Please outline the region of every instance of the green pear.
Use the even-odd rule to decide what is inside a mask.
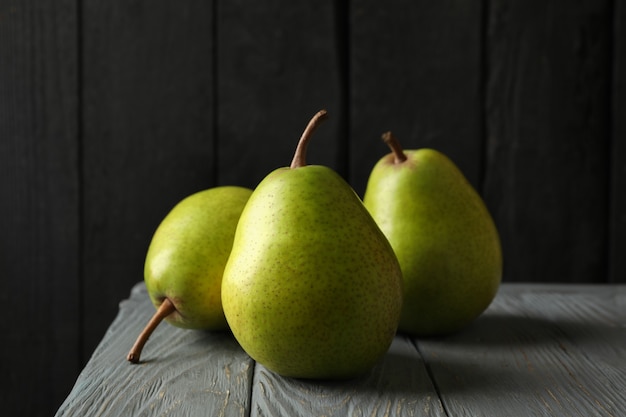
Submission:
[[[395,137],[389,132],[382,136],[393,151],[379,160],[371,172],[363,199],[364,204],[389,240],[400,262],[404,281],[404,300],[399,331],[416,335],[441,335],[459,330],[479,316],[491,303],[500,285],[502,273],[502,256],[499,235],[491,216],[482,199],[453,162],[441,152],[431,149],[403,150]]]
[[[187,197],[178,203],[164,218],[155,232],[149,246],[144,265],[144,280],[150,298],[157,310],[128,355],[128,360],[134,363],[139,361],[142,348],[150,335],[162,320],[180,328],[212,330],[224,330],[228,328],[221,303],[221,283],[224,269],[232,247],[236,227],[244,207],[252,193],[251,189],[235,186],[221,186],[198,192]]]
[[[305,130],[298,144],[291,166],[275,169],[258,184],[242,214],[236,232],[232,251],[224,272],[222,287],[222,298],[225,314],[233,334],[244,350],[259,363],[279,375],[307,379],[345,379],[366,373],[388,349],[396,332],[402,301],[402,280],[400,267],[391,247],[353,189],[333,169],[323,166],[305,164],[305,149],[311,134],[327,113],[323,110],[315,115]]]

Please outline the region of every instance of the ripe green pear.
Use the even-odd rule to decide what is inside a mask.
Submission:
[[[225,269],[222,286],[222,298],[225,314],[233,334],[245,351],[260,364],[280,375],[299,378],[324,379],[344,379],[366,373],[388,349],[397,329],[402,299],[402,280],[400,267],[390,245],[351,187],[333,170],[325,166],[305,165],[304,150],[311,132],[327,114],[321,110],[310,122],[299,143],[291,167],[277,168],[258,184],[241,216],[236,232],[232,252]]]
[[[459,330],[479,316],[490,304],[498,290],[502,274],[502,254],[498,232],[490,214],[482,199],[453,162],[442,153],[432,149],[404,150],[390,132],[383,136],[393,151],[379,160],[371,172],[363,199],[365,205],[389,240],[400,262],[404,280],[404,301],[399,330],[413,335],[441,335]]]
[[[221,303],[221,284],[224,268],[230,254],[237,224],[242,211],[252,193],[251,189],[235,186],[223,186],[200,191],[185,198],[174,207],[161,222],[154,234],[148,249],[144,266],[144,280],[150,299],[157,309],[155,315],[129,354],[128,361],[138,362],[142,347],[154,329],[163,319],[175,326],[190,329],[223,330],[228,328]]]

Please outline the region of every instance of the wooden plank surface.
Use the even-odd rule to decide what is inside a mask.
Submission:
[[[56,416],[147,416],[167,415],[190,416],[197,415],[220,416],[249,416],[250,386],[252,379],[254,364],[239,346],[229,332],[209,332],[181,329],[162,323],[155,331],[146,344],[139,364],[133,365],[126,360],[126,356],[136,337],[154,312],[143,283],[134,288],[129,299],[121,302],[119,313],[95,351],[92,358],[80,375],[74,389],[75,395],[68,397],[58,411]]]
[[[474,186],[480,189],[483,145],[482,64],[482,1],[449,0],[433,2],[386,1],[384,6],[373,0],[357,0],[350,3],[350,180],[358,194],[363,195],[369,174],[375,163],[389,150],[380,139],[382,132],[393,130],[406,149],[429,147],[436,148],[451,157]]]
[[[508,284],[503,287],[487,312],[468,328],[456,335],[436,340],[419,340],[418,347],[431,372],[448,415],[453,416],[527,416],[531,415],[560,416],[621,416],[626,408],[626,317],[626,287],[553,286]]]
[[[311,117],[322,108],[328,109],[329,118],[317,131],[308,148],[308,163],[323,164],[340,171],[343,163],[342,157],[346,139],[342,134],[341,121],[343,117],[341,76],[337,54],[335,8],[331,2],[279,2],[274,0],[246,1],[239,0],[218,3],[218,25],[216,30],[217,48],[217,102],[219,145],[218,183],[254,187],[272,170],[289,165],[299,138]]]
[[[0,1],[0,191],[0,270],[0,302],[3,307],[3,318],[0,322],[0,414],[16,416],[49,416],[61,403],[69,391],[82,365],[79,359],[79,269],[80,265],[79,214],[79,182],[78,159],[79,155],[77,47],[78,32],[77,2],[63,0],[55,2]]]
[[[136,335],[153,312],[143,284],[135,286],[129,300],[123,301],[118,315],[57,415],[161,415],[167,412],[232,416],[310,415],[451,416],[619,416],[626,407],[626,286],[510,284],[503,285],[489,309],[466,329],[446,337],[411,340],[399,334],[384,358],[365,376],[346,381],[307,381],[277,376],[252,360],[243,352],[230,333],[211,333],[178,329],[168,325],[159,327],[146,346],[141,365],[132,365],[125,361],[125,356]]]
[[[85,264],[83,276],[84,355],[90,355],[116,313],[116,301],[124,297],[126,289],[143,277],[143,261],[153,232],[170,209],[185,196],[213,185],[215,165],[213,118],[213,6],[211,1],[196,0],[180,3],[161,0],[118,1],[96,0],[82,4],[83,108],[83,236]]]
[[[12,415],[47,415],[59,404],[116,313],[117,302],[142,275],[143,258],[152,232],[169,209],[185,195],[220,182],[253,186],[274,167],[287,165],[306,120],[322,106],[329,109],[331,117],[319,130],[310,148],[310,162],[330,165],[346,177],[361,194],[372,165],[387,150],[378,138],[383,130],[394,129],[407,147],[434,146],[450,154],[487,200],[505,240],[505,281],[626,282],[626,205],[624,185],[625,9],[624,0],[540,1],[494,1],[387,2],[384,7],[372,1],[287,4],[275,1],[129,1],[43,2],[0,0],[0,186],[4,195],[0,204],[0,267],[0,300],[13,319],[0,323],[2,357],[30,359],[0,362],[0,409]],[[24,392],[33,400],[21,401]]]
[[[261,365],[256,364],[252,390],[252,416],[294,416],[298,415],[313,416],[442,416],[446,415],[421,357],[410,340],[404,337],[398,336],[394,340],[388,352],[383,359],[368,375],[353,380],[329,382],[305,381],[278,376]]]
[[[609,175],[610,166],[607,162],[609,154],[610,76],[612,19],[610,1],[585,0],[574,4],[557,1],[498,0],[489,2],[488,35],[486,41],[488,74],[486,98],[487,114],[487,150],[484,195],[501,233],[505,263],[504,278],[509,281],[570,282],[605,281],[607,274]]]

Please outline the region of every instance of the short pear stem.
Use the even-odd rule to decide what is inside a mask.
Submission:
[[[146,326],[140,334],[134,344],[127,356],[127,360],[133,363],[138,363],[140,360],[140,356],[143,348],[149,337],[160,323],[164,319],[176,310],[174,304],[167,298],[165,298]]]
[[[327,118],[327,110],[321,110],[315,114],[306,127],[298,143],[293,159],[291,163],[290,168],[296,168],[306,166],[306,149],[310,138],[313,133],[320,123]]]
[[[383,140],[389,147],[392,151],[394,155],[394,163],[397,164],[401,163],[407,160],[407,158],[399,141],[393,134],[390,130],[382,135]]]

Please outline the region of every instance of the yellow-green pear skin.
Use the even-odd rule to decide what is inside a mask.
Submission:
[[[493,220],[482,199],[455,164],[445,154],[433,149],[404,150],[406,161],[395,161],[394,152],[383,157],[374,167],[370,175],[363,200],[365,205],[389,240],[400,262],[404,281],[404,300],[399,331],[415,335],[442,335],[460,330],[481,314],[489,305],[497,293],[502,278],[502,256],[499,235]]]
[[[346,379],[364,374],[386,353],[396,332],[402,303],[402,280],[400,266],[390,245],[352,188],[331,168],[318,165],[294,166],[288,168],[279,168],[268,175],[256,187],[241,216],[236,232],[232,251],[224,273],[222,292],[224,311],[233,334],[244,350],[261,365],[282,376],[310,379]]]
[[[239,217],[252,192],[249,188],[235,186],[220,186],[198,192],[187,197],[178,203],[164,218],[153,235],[145,260],[144,271],[144,279],[148,293],[156,308],[167,298],[173,303],[175,310],[164,319],[176,327],[212,330],[224,330],[228,328],[221,302],[221,285],[224,268],[230,254]]]

